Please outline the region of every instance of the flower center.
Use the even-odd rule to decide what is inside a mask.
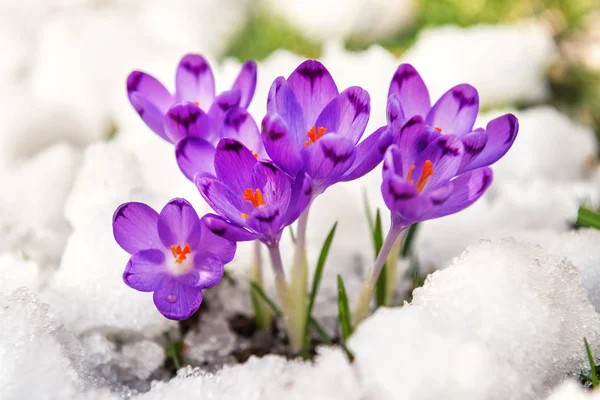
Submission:
[[[174,246],[176,245],[171,245],[170,248],[171,250],[176,263],[181,263],[185,260],[187,259],[187,255],[191,254],[191,250],[189,245],[190,244],[186,243],[183,249],[180,245]]]
[[[427,183],[428,179],[434,174],[434,170],[432,168],[432,163],[430,160],[426,160],[422,168],[421,175],[415,186],[417,191],[421,193]],[[415,184],[412,178],[412,174],[416,167],[416,165],[412,165],[409,169],[407,175],[407,181],[412,184]]]
[[[250,188],[244,190],[243,197],[244,195],[244,200],[249,201],[250,201],[255,208],[264,205],[265,201],[261,190],[257,187],[254,191]],[[244,219],[248,218],[248,214],[242,212],[242,216]]]
[[[304,147],[306,147],[311,144],[315,143],[319,138],[321,138],[326,131],[326,127],[320,127],[317,129],[314,125],[307,133],[308,138],[309,139],[304,142]]]

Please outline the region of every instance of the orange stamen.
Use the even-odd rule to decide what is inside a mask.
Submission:
[[[439,132],[441,133],[442,131],[443,130],[439,127],[435,127],[434,129]]]
[[[258,188],[254,191],[249,188],[244,190],[244,200],[246,200],[251,201],[251,202],[254,207],[258,207],[262,205],[264,205],[264,198],[262,193],[260,189]]]
[[[414,165],[410,167],[407,174],[407,180],[410,184],[414,184],[414,182],[412,178],[412,174],[414,170],[417,167]]]
[[[199,107],[199,102],[197,101],[193,101],[194,104]]]
[[[311,144],[316,142],[317,140],[321,138],[326,131],[326,127],[319,127],[318,129],[314,126],[310,128],[308,132],[307,131],[308,140],[304,142],[304,147],[306,147]]]
[[[416,185],[416,188],[419,193],[422,191],[427,183],[428,179],[434,174],[434,170],[432,168],[432,163],[430,160],[426,160],[424,164],[422,169],[421,176]]]
[[[241,214],[241,215],[243,219],[246,219],[250,216],[248,214],[244,213]]]
[[[174,246],[176,245],[171,245],[170,248],[174,257],[176,262],[179,263],[187,259],[187,255],[191,254],[191,250],[189,245],[187,242],[182,250],[180,245]]]
[[[254,152],[254,151],[250,149],[251,154],[257,159],[259,158],[259,154]]]
[[[430,160],[426,160],[422,168],[421,175],[415,186],[417,190],[420,194],[426,185],[428,180],[434,173],[432,166],[433,165]],[[411,184],[415,184],[412,178],[412,174],[416,168],[416,165],[412,165],[409,169],[407,173],[406,180]]]

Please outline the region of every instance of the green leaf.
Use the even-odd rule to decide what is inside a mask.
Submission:
[[[276,315],[281,318],[283,314],[279,308],[266,294],[262,288],[257,285],[253,282],[249,282],[251,287],[271,308]],[[329,345],[333,345],[333,340],[328,336],[326,332],[323,328],[315,319],[311,317],[310,320],[311,325],[317,332],[321,338],[323,342]]]
[[[179,370],[182,366],[180,360],[180,354],[183,350],[183,341],[172,341],[171,337],[170,337],[169,333],[165,333],[164,335],[167,343],[167,347],[165,349],[165,355],[167,358],[171,358],[176,369]]]
[[[578,214],[577,223],[580,225],[597,229],[600,229],[600,214],[593,211],[582,206],[578,209]]]
[[[259,298],[255,288],[251,285],[259,286],[254,283],[255,282],[251,282],[250,294],[253,308],[256,322],[260,328],[263,324],[263,316],[262,309]]]
[[[289,225],[289,230],[291,237],[292,242],[295,244],[296,244],[296,240],[295,235],[293,229],[291,225]]]
[[[594,389],[598,387],[599,383],[598,377],[596,371],[596,365],[590,349],[589,344],[586,338],[584,336],[584,342],[588,359],[590,366],[591,371],[590,373],[590,377],[592,384],[592,386]]]
[[[414,241],[414,237],[416,233],[419,224],[417,223],[410,225],[410,226],[405,233],[402,245],[401,256],[404,257],[408,256],[409,253],[412,245]]]
[[[347,295],[345,287],[341,275],[337,274],[338,292],[338,315],[342,332],[343,337],[345,343],[352,332],[351,317],[349,308]]]
[[[387,266],[388,265],[384,264],[376,284],[375,292],[375,296],[376,308],[385,305],[385,302],[387,294]],[[375,254],[375,258],[377,258],[380,252],[381,248],[383,244],[383,233],[380,210],[378,209],[376,212],[375,223],[372,233],[373,242]]]
[[[312,316],[312,311],[323,273],[329,250],[337,228],[337,221],[331,229],[323,244],[314,274],[312,282],[312,287],[309,296],[309,301],[306,313],[306,320],[304,324],[303,341],[303,352],[308,352],[309,336],[309,323]]]
[[[368,222],[370,232],[374,232],[374,221],[373,221],[371,209],[368,200],[368,198],[366,189],[364,189],[363,192],[363,199],[365,210],[366,217]]]

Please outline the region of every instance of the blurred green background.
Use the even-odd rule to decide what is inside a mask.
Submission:
[[[550,103],[577,120],[594,127],[597,135],[600,140],[600,70],[586,66],[578,55],[578,46],[600,38],[600,0],[417,0],[417,12],[409,28],[393,36],[375,43],[364,44],[350,38],[345,42],[347,49],[360,50],[372,44],[378,44],[399,56],[413,44],[423,29],[447,25],[454,25],[466,27],[481,24],[504,24],[528,18],[534,18],[542,21],[552,28],[553,35],[560,52],[560,59],[548,69],[547,74],[553,94]],[[283,48],[310,58],[318,58],[323,45],[308,38],[268,10],[260,7],[257,3],[248,22],[232,37],[225,55],[243,60],[253,58],[261,61],[278,48]],[[516,104],[508,106],[520,107]]]

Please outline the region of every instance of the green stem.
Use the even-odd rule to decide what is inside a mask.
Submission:
[[[268,246],[270,256],[275,274],[275,285],[281,308],[290,344],[291,352],[296,353],[301,352],[302,342],[302,325],[297,325],[296,308],[291,293],[285,278],[279,245],[279,243]]]
[[[296,236],[296,241],[294,251],[294,255],[291,273],[291,294],[294,300],[295,308],[296,325],[302,327],[305,323],[308,304],[308,266],[306,250],[306,241],[307,227],[310,204],[301,215],[298,220]]]
[[[267,329],[271,326],[271,322],[273,315],[272,311],[268,304],[266,304],[264,300],[254,294],[251,287],[251,294],[256,316],[257,325],[259,329]],[[261,251],[261,242],[257,240],[253,242],[254,248],[254,258],[251,271],[251,281],[258,287],[263,288],[262,254]]]
[[[393,302],[393,298],[394,292],[396,288],[397,282],[397,267],[401,252],[402,244],[404,235],[401,232],[396,239],[390,251],[385,263],[385,267],[387,271],[387,282],[385,300],[385,306],[391,306]]]
[[[405,226],[399,224],[395,224],[393,220],[378,256],[369,270],[368,274],[361,288],[352,320],[354,328],[355,328],[367,317],[373,296],[373,291],[382,269],[393,246],[401,232],[405,229]]]

